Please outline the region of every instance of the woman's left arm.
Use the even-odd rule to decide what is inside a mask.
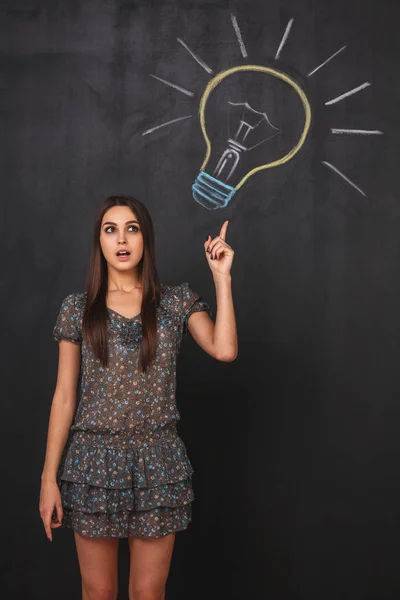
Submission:
[[[218,360],[231,363],[237,357],[238,349],[237,329],[233,302],[231,282],[231,269],[234,255],[234,251],[226,241],[226,233],[229,221],[225,221],[221,228],[220,235],[213,239],[209,236],[204,244],[205,254],[210,268],[212,272],[215,285],[217,309],[215,323],[205,311],[195,312],[188,317],[188,328],[192,336],[202,349]]]

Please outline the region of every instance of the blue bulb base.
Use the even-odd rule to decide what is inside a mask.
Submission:
[[[192,186],[192,193],[194,200],[209,210],[213,210],[226,207],[235,193],[236,189],[211,176],[203,171],[200,172]]]

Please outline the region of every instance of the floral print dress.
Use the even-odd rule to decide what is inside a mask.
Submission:
[[[108,307],[108,329],[109,365],[103,368],[83,339],[82,322],[86,293],[71,293],[63,300],[53,331],[54,340],[66,339],[81,345],[81,364],[78,388],[78,405],[56,476],[63,504],[63,527],[72,528],[85,537],[127,537],[158,538],[171,532],[186,529],[191,520],[191,503],[194,499],[191,478],[193,471],[184,443],[178,435],[176,425],[180,418],[175,399],[176,375],[176,359],[183,336],[187,331],[187,319],[193,312],[205,310],[212,315],[209,305],[185,282],[178,285],[163,285],[160,303],[157,309],[158,341],[156,357],[145,374],[137,368],[142,334],[140,314],[132,318],[127,318]]]

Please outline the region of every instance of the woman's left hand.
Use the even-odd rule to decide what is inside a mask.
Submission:
[[[205,252],[209,266],[213,274],[218,274],[225,275],[230,274],[234,255],[234,252],[232,248],[226,241],[226,233],[229,221],[225,221],[222,226],[219,235],[213,239],[209,236],[204,244]]]

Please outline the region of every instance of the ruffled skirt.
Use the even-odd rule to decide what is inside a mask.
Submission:
[[[177,433],[175,424],[150,432],[144,436],[129,437],[123,433],[96,433],[84,431],[72,431],[61,458],[57,479],[61,494],[64,515],[63,526],[72,528],[84,537],[113,537],[124,538],[131,536],[146,538],[158,538],[175,531],[186,529],[191,520],[191,503],[194,499],[191,478],[193,470],[183,442]]]

